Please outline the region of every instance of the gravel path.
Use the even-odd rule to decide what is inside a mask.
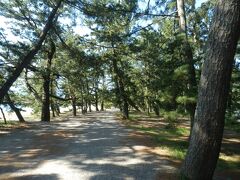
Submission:
[[[160,171],[172,171],[174,168],[168,165],[168,161],[163,158],[147,153],[142,153],[136,149],[142,148],[138,142],[128,138],[128,134],[132,131],[121,125],[115,120],[113,112],[98,113],[91,113],[85,116],[74,117],[70,117],[63,121],[47,123],[32,123],[28,129],[18,129],[6,135],[0,136],[0,179],[21,179],[54,180],[58,179],[79,180],[112,180],[116,179],[137,180],[147,180],[156,179],[156,174]]]

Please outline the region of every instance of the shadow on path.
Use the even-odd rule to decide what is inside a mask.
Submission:
[[[68,120],[48,123],[32,123],[28,129],[19,129],[15,130],[9,134],[0,137],[1,141],[0,148],[0,179],[51,179],[74,179],[95,180],[100,179],[104,180],[113,179],[129,179],[148,180],[155,179],[156,175],[159,171],[169,172],[175,170],[166,158],[147,153],[145,153],[135,150],[142,146],[140,142],[129,139],[128,136],[131,130],[125,128],[116,121],[113,112],[95,112],[84,116],[72,117],[68,117]]]

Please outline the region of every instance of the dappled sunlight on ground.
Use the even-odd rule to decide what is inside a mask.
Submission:
[[[143,149],[148,149],[147,145],[135,139],[129,138],[129,134],[133,132],[116,121],[113,113],[93,113],[83,116],[71,117],[63,121],[59,120],[48,123],[44,123],[40,122],[30,123],[29,128],[25,129],[15,129],[12,133],[1,136],[0,153],[1,158],[0,169],[0,179],[91,179],[140,179],[155,179],[158,172],[161,171],[167,172],[176,170],[168,159],[155,154],[155,152],[146,151]]]

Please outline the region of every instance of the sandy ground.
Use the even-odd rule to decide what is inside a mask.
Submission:
[[[0,179],[26,179],[49,180],[64,179],[73,180],[77,179],[84,180],[112,180],[116,179],[137,180],[147,180],[156,179],[158,172],[172,172],[176,170],[174,166],[167,159],[141,150],[147,148],[139,141],[129,138],[129,134],[133,131],[119,124],[115,118],[113,112],[95,112],[85,116],[69,117],[63,121],[56,121],[49,123],[36,122],[28,124],[29,128],[21,129],[16,129],[9,133],[0,136]]]

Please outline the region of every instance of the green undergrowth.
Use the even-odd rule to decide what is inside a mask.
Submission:
[[[224,159],[220,157],[217,164],[217,169],[219,170],[234,169],[240,169],[240,161],[238,161],[224,160]]]
[[[7,121],[6,125],[4,122],[0,122],[0,127],[4,128],[8,128],[16,126],[20,124],[18,121]]]
[[[189,134],[189,130],[185,128],[181,127],[177,127],[173,129],[157,128],[135,127],[131,127],[138,131],[142,132],[151,136],[152,136],[153,140],[157,143],[158,146],[168,151],[169,152],[169,156],[175,159],[183,160],[185,156],[188,145],[188,142],[185,140]],[[181,139],[182,136],[185,139]]]
[[[179,127],[182,122],[177,120],[173,122],[176,123],[172,128],[167,126],[168,121],[164,117],[158,118],[155,117],[154,120],[156,120],[156,127],[154,126],[149,127],[144,123],[148,122],[152,122],[152,118],[144,114],[144,116],[139,113],[131,114],[130,122],[134,122],[128,124],[129,127],[137,131],[145,134],[150,136],[159,148],[166,150],[169,158],[176,159],[181,161],[184,160],[187,151],[188,145],[189,128],[184,126]],[[221,170],[240,169],[240,160],[237,161],[234,156],[230,155],[226,155],[221,154],[217,164],[217,170]],[[231,126],[227,125],[226,129],[234,130],[236,132],[240,132],[240,126],[234,125],[232,124]],[[235,148],[234,154],[239,154]],[[159,121],[163,125],[158,124]],[[175,118],[171,118],[171,120]],[[174,113],[170,114],[171,115]],[[165,121],[165,126],[164,124]]]
[[[232,122],[230,123],[226,123],[225,128],[225,129],[234,131],[238,133],[240,133],[240,123],[238,122]]]

